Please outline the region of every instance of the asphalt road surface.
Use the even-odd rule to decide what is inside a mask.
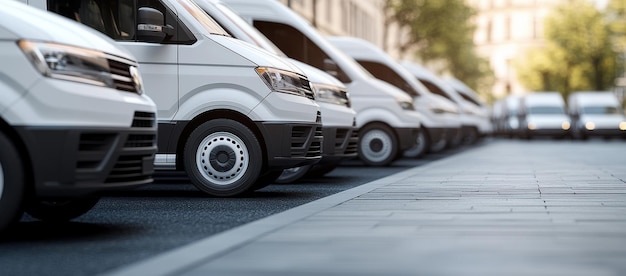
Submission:
[[[157,177],[155,183],[138,189],[106,195],[90,212],[69,223],[55,224],[44,223],[25,216],[20,223],[0,237],[0,275],[93,275],[135,262],[218,233],[363,184],[413,167],[422,165],[473,147],[489,145],[487,140],[477,145],[451,150],[418,159],[402,159],[387,167],[366,167],[358,160],[349,160],[323,178],[304,179],[292,184],[273,184],[246,197],[230,198],[220,198],[208,197],[196,189],[183,174],[162,174]]]

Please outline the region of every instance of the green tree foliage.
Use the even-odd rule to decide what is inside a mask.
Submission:
[[[547,17],[544,25],[546,45],[547,46],[529,51],[521,62],[516,63],[520,81],[528,88],[532,90],[544,90],[559,91],[566,96],[572,91],[581,90],[605,90],[611,87],[615,74],[615,54],[611,43],[608,26],[602,13],[595,8],[590,2],[583,0],[571,0],[555,8],[552,14]]]
[[[469,20],[477,13],[462,0],[385,0],[384,4],[387,15],[387,25],[393,22],[409,30],[407,39],[404,44],[400,46],[400,52],[413,51],[418,58],[425,63],[432,62],[444,62],[447,71],[470,86],[478,90],[484,87],[489,87],[494,78],[487,60],[477,55],[472,37],[475,27]]]
[[[626,0],[611,0],[608,4],[605,12],[609,27],[609,33],[610,33],[615,51],[620,55],[619,61],[616,67],[617,72],[616,76],[624,77],[626,74],[624,69],[626,60]]]

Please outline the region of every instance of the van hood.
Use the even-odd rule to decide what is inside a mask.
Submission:
[[[212,35],[208,38],[224,47],[248,60],[257,66],[266,66],[293,72],[303,75],[305,75],[302,70],[284,58],[249,43],[230,37],[216,35]]]
[[[11,26],[11,30],[6,30],[14,34],[13,39],[23,39],[64,44],[85,48],[97,50],[134,61],[136,59],[125,49],[116,45],[115,41],[99,32],[79,23],[59,15],[36,8],[28,6],[17,1],[1,1],[4,8],[0,9],[0,28],[8,26]]]
[[[285,58],[290,62],[296,66],[303,71],[311,83],[317,83],[336,86],[336,87],[340,87],[345,89],[345,85],[334,77],[327,73],[319,69],[294,59]]]
[[[570,120],[568,116],[563,114],[529,114],[526,118],[527,121],[539,124],[543,124],[550,125],[550,124],[559,125],[563,122],[569,122]]]
[[[443,109],[451,113],[459,113],[459,109],[457,105],[453,102],[439,95],[430,93],[427,93],[415,98],[415,102]]]
[[[601,125],[605,126],[608,125],[612,125],[613,127],[617,127],[622,122],[626,122],[626,117],[622,115],[618,114],[600,114],[588,115],[590,114],[584,114],[580,115],[580,120],[584,123],[589,122],[593,122],[597,125]]]
[[[405,92],[390,84],[380,80],[373,77],[369,77],[371,78],[366,78],[360,81],[355,81],[349,84],[347,84],[349,92],[352,94],[372,96],[385,97],[391,97],[395,99],[403,99],[408,102],[413,102],[413,99]]]

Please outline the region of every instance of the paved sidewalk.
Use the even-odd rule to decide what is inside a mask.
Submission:
[[[434,275],[626,275],[626,143],[622,141],[553,141],[549,140],[515,141],[495,140],[441,160],[396,174],[237,228],[133,265],[113,271],[109,275]]]

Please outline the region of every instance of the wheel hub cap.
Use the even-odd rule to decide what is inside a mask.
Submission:
[[[203,139],[199,145],[196,154],[196,161],[199,172],[208,180],[219,185],[228,185],[240,179],[244,174],[249,164],[249,156],[247,148],[241,139],[232,133],[224,132],[218,132],[210,135]]]
[[[225,172],[233,168],[236,164],[236,154],[233,150],[228,147],[224,146],[218,146],[210,152],[209,157],[210,162],[212,167],[216,170],[220,172]]]

